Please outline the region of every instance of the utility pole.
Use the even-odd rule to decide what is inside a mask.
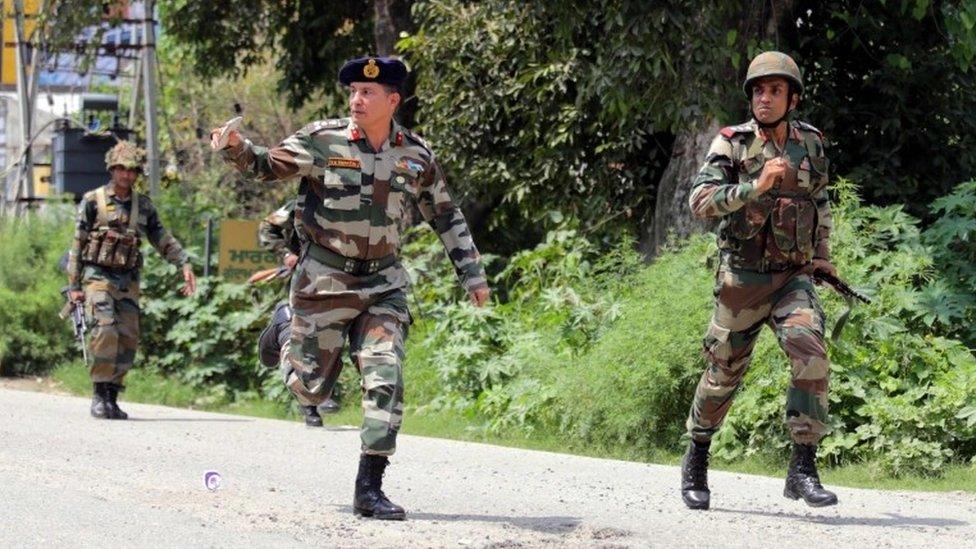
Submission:
[[[143,40],[142,63],[144,87],[144,98],[149,172],[150,196],[155,199],[158,194],[160,178],[160,167],[157,119],[156,60],[154,24],[154,0],[146,0],[144,4],[145,10],[143,25]]]
[[[18,187],[17,198],[33,198],[33,179],[31,143],[32,125],[32,111],[30,103],[30,88],[27,63],[27,47],[24,25],[24,9],[22,0],[14,0],[13,4],[14,8],[16,47],[15,57],[17,76],[17,93],[20,110],[22,143],[24,151],[19,160],[17,183]],[[20,204],[14,204],[18,212],[22,211]]]
[[[9,174],[4,174],[0,183],[0,207],[0,218],[3,218],[7,214],[6,209],[9,189],[8,188],[8,183],[10,179]],[[0,31],[4,28],[6,16],[6,9],[5,0],[0,3]],[[2,122],[6,125],[6,118],[9,112],[6,107],[6,99],[0,99],[0,101],[4,101]],[[0,34],[2,37],[2,31]]]
[[[134,130],[137,117],[139,96],[139,92],[142,82],[141,78],[142,66],[142,54],[140,49],[140,54],[134,62],[132,83],[131,96],[129,107],[128,128]],[[130,38],[130,44],[135,47],[141,39],[137,37],[134,28]]]

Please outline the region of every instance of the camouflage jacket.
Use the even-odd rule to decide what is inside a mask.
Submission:
[[[265,181],[277,181],[300,178],[299,193],[295,208],[295,228],[303,245],[308,241],[345,257],[361,260],[382,258],[400,252],[400,221],[407,212],[408,202],[415,202],[421,214],[439,236],[463,286],[468,290],[487,286],[486,277],[476,248],[464,217],[449,195],[444,176],[429,146],[418,136],[394,122],[389,139],[378,152],[373,150],[364,133],[346,118],[313,122],[272,148],[257,146],[247,141],[236,147],[223,150],[221,156],[246,176]],[[380,291],[408,285],[407,273],[398,263],[381,272],[384,282],[371,290]]]
[[[274,253],[282,259],[289,253],[299,255],[301,244],[296,233],[294,224],[296,200],[291,200],[286,203],[263,219],[259,225],[258,238],[261,247]]]
[[[693,183],[689,201],[692,212],[699,218],[720,217],[719,247],[743,266],[805,264],[815,258],[829,259],[829,240],[832,224],[827,192],[828,172],[821,131],[803,122],[791,122],[785,148],[781,151],[760,131],[756,122],[724,128],[712,142],[705,161]],[[758,180],[766,161],[781,155],[789,159],[791,166],[783,180],[772,189],[761,195],[755,193]]]
[[[84,195],[78,207],[76,230],[70,251],[67,269],[69,280],[69,287],[73,290],[80,290],[83,281],[96,280],[107,280],[118,285],[123,279],[128,280],[138,279],[138,269],[127,271],[117,271],[86,263],[80,260],[81,252],[87,244],[89,233],[97,228],[97,205],[94,190]],[[139,193],[139,218],[137,222],[137,229],[140,236],[145,236],[156,250],[169,262],[177,266],[189,262],[189,257],[180,244],[162,225],[155,207],[149,197]],[[105,186],[110,227],[123,231],[128,227],[131,208],[131,197],[124,200],[117,198],[113,185],[110,183]]]

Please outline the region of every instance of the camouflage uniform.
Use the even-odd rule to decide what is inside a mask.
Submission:
[[[302,405],[318,405],[332,390],[341,369],[340,355],[346,336],[350,343],[350,353],[362,376],[364,419],[361,435],[364,455],[391,456],[402,418],[404,342],[410,320],[406,298],[408,275],[397,258],[400,245],[399,220],[405,215],[408,201],[415,201],[422,215],[439,235],[464,287],[469,291],[488,286],[479,256],[462,215],[448,194],[444,177],[429,146],[416,135],[393,122],[390,137],[378,151],[372,149],[364,133],[347,119],[315,121],[271,149],[253,145],[248,141],[222,151],[222,156],[247,176],[268,182],[300,178],[299,193],[295,208],[295,223],[302,253],[291,283],[290,301],[294,312],[289,360],[293,369],[287,383]]]
[[[136,353],[139,334],[139,269],[143,260],[140,255],[132,268],[109,268],[84,260],[84,254],[90,243],[90,236],[107,228],[123,234],[130,225],[133,196],[138,200],[138,217],[135,228],[138,236],[145,236],[157,251],[170,263],[180,267],[190,260],[179,243],[162,225],[155,207],[148,197],[134,193],[125,200],[119,199],[111,183],[99,189],[86,193],[79,205],[76,230],[68,261],[69,287],[73,290],[85,289],[85,306],[91,328],[89,347],[90,373],[93,382],[121,384],[124,377],[132,366]],[[98,219],[98,195],[104,191],[107,220]],[[138,249],[138,238],[133,248]]]
[[[290,200],[279,208],[268,215],[259,225],[258,238],[261,247],[274,253],[283,261],[288,254],[300,255],[300,244],[294,226],[295,200]],[[264,353],[266,347],[270,350],[277,348],[281,358],[275,362],[280,368],[286,384],[293,370],[287,358],[290,352],[290,323],[291,313],[287,303],[279,303],[276,307],[268,326],[276,328],[269,332],[268,337],[261,340],[272,344],[259,345]],[[289,325],[284,325],[281,319],[286,319]],[[264,362],[270,362],[270,357]]]
[[[265,218],[259,225],[258,236],[259,243],[261,247],[274,253],[283,261],[288,254],[300,255],[300,242],[295,231],[295,200],[290,200]]]
[[[301,245],[296,233],[294,222],[296,200],[290,200],[267,216],[259,225],[258,236],[260,245],[265,249],[279,256],[282,262],[290,254],[297,256],[301,253]],[[292,372],[291,362],[287,358],[290,353],[290,340],[292,312],[287,302],[282,302],[277,305],[273,313],[272,318],[259,339],[259,349],[267,366],[276,365],[280,370],[287,385]],[[337,382],[332,394],[317,409],[313,406],[302,406],[301,410],[308,425],[317,426],[321,424],[319,413],[337,413],[341,406],[334,398],[334,394],[342,392]],[[270,358],[271,353],[281,357],[272,362]]]
[[[702,218],[721,217],[719,232],[720,261],[715,284],[716,307],[702,345],[708,364],[697,388],[686,427],[695,441],[708,442],[721,425],[749,363],[755,343],[764,323],[773,329],[792,366],[792,377],[787,396],[786,419],[793,440],[800,444],[815,444],[824,434],[828,406],[827,395],[829,363],[824,342],[824,316],[809,275],[810,263],[814,257],[829,260],[830,210],[826,189],[828,178],[821,132],[802,122],[790,122],[785,149],[779,152],[754,121],[724,129],[713,141],[704,164],[694,182],[689,201],[695,215]],[[792,167],[777,186],[758,197],[755,188],[766,161],[781,155],[787,156]]]

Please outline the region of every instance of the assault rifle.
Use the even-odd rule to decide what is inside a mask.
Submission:
[[[848,298],[855,299],[865,304],[871,304],[871,299],[859,292],[855,290],[842,280],[830,274],[823,271],[815,271],[813,275],[814,280],[828,285],[843,297]]]
[[[815,282],[825,284],[829,286],[840,295],[844,298],[848,305],[846,310],[837,320],[831,333],[831,340],[836,341],[839,339],[843,328],[847,321],[855,302],[859,301],[865,304],[871,304],[871,299],[863,294],[855,290],[842,280],[837,277],[823,271],[818,270],[813,273],[812,277]]]
[[[80,302],[70,300],[68,296],[69,287],[65,287],[60,291],[65,297],[66,303],[58,315],[62,320],[66,319],[70,316],[72,320],[75,337],[81,348],[84,360],[86,364],[88,363],[86,338],[87,326],[87,321],[82,307]]]

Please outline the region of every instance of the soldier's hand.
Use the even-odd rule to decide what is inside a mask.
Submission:
[[[815,258],[812,262],[814,272],[820,271],[830,275],[836,278],[839,278],[838,272],[835,266],[829,261],[825,259]]]
[[[490,295],[490,289],[486,286],[469,291],[469,297],[472,303],[477,307],[482,307],[488,302]]]
[[[229,130],[227,137],[227,142],[225,148],[234,148],[241,144],[243,140],[238,130]],[[219,147],[219,143],[221,132],[223,131],[223,127],[218,127],[213,129],[210,135],[211,141],[211,148],[214,150],[221,150]]]
[[[184,296],[190,296],[194,294],[196,290],[196,279],[191,266],[189,263],[185,263],[182,268],[183,277],[185,283],[181,291]]]
[[[791,165],[788,159],[781,157],[777,157],[766,161],[766,162],[756,184],[756,188],[759,194],[763,194],[773,188],[778,182],[782,180]]]
[[[85,302],[85,296],[84,291],[80,290],[69,290],[68,293],[68,299],[72,302]]]
[[[292,253],[288,253],[283,260],[283,265],[290,269],[294,269],[298,262],[298,256]]]

